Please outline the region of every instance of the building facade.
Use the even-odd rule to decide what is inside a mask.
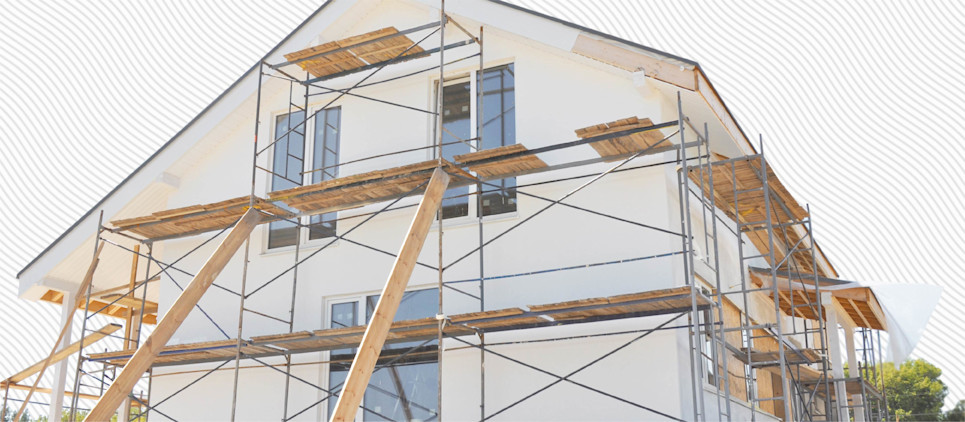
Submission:
[[[134,391],[150,390],[143,410],[176,420],[329,420],[389,276],[402,264],[412,266],[394,321],[358,409],[356,420],[792,420],[869,419],[880,412],[874,365],[887,319],[870,290],[841,280],[810,234],[810,217],[743,133],[697,63],[495,1],[436,2],[427,0],[335,1],[326,3],[109,196],[87,216],[19,274],[22,298],[55,302],[85,299],[85,314],[100,311],[125,321],[125,343],[115,352],[82,351],[86,365],[115,365],[121,375],[142,350],[157,347]],[[424,205],[423,192],[436,166],[449,173],[449,184],[416,258],[406,261],[400,250]],[[250,206],[262,220],[233,250],[224,248]],[[186,299],[219,252],[228,255],[195,303]],[[102,246],[88,292],[80,291],[95,243]],[[845,364],[871,374],[869,383],[843,374]],[[95,406],[111,407],[112,385]],[[149,338],[163,331],[170,338],[155,345]],[[185,318],[166,318],[174,310],[188,312]]]

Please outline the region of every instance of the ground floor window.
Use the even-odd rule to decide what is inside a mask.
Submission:
[[[438,399],[438,379],[437,342],[433,341],[420,346],[421,342],[410,342],[386,344],[365,393],[363,400],[363,421],[398,420],[416,420],[429,421],[437,419]],[[335,328],[365,324],[372,316],[380,295],[371,295],[330,304],[330,327]],[[434,316],[438,310],[438,289],[425,289],[405,292],[394,320],[398,321],[416,319]],[[329,389],[336,393],[340,392],[354,357],[355,349],[340,349],[331,352],[329,370]],[[334,409],[337,399],[333,397],[328,400],[329,416]],[[398,357],[408,352],[402,359]],[[361,309],[365,310],[363,319]]]

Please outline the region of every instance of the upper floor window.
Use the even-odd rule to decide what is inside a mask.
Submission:
[[[466,77],[446,81],[443,85],[443,158],[451,161],[455,155],[465,154],[474,151],[470,144],[483,150],[516,144],[515,121],[515,89],[513,64],[503,65],[483,71],[482,90],[482,122],[475,121],[479,117],[477,95],[479,74],[475,71]],[[483,216],[516,212],[515,177],[487,182],[498,187],[484,185],[481,194],[481,208],[477,209],[476,200],[470,200],[470,192],[475,193],[475,187],[469,186],[449,189],[443,202],[443,218],[467,216],[471,213]],[[479,136],[481,131],[482,138],[481,146],[477,140]],[[481,122],[481,130],[476,129]]]
[[[336,178],[338,173],[340,126],[340,107],[320,110],[309,123],[313,130],[306,132],[303,122],[305,113],[297,112],[276,116],[274,124],[274,139],[281,137],[273,146],[271,185],[270,190],[280,190]],[[269,224],[268,249],[295,245],[300,238],[315,239],[336,236],[336,212],[302,218],[300,222],[304,229],[290,221],[276,221]]]

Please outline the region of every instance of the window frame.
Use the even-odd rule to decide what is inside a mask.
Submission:
[[[464,225],[476,223],[481,216],[483,221],[513,219],[519,217],[519,200],[517,196],[516,209],[509,212],[485,215],[481,215],[476,198],[478,194],[476,184],[467,185],[469,196],[467,215],[442,219],[443,227]],[[468,81],[470,86],[470,139],[478,138],[477,125],[478,115],[476,111],[478,107],[477,96],[479,80],[478,76],[479,72],[478,67],[458,70],[444,76],[443,87]],[[438,74],[430,77],[431,95],[430,103],[437,107],[433,110],[438,110],[438,94],[440,87],[440,80]],[[485,64],[484,72],[506,66],[513,66],[513,72],[516,73],[516,62],[514,58],[509,58],[504,60],[496,61]],[[438,127],[438,121],[434,118],[430,118],[430,134],[435,135]],[[429,148],[428,160],[438,158],[437,148]],[[437,146],[437,136],[430,136],[427,146]],[[514,78],[513,90],[515,103],[517,86]],[[433,221],[433,227],[437,227],[439,223],[438,217]],[[469,152],[475,152],[471,148]]]
[[[344,113],[344,107],[340,105],[323,108],[317,105],[309,107],[308,114],[311,125],[304,125],[304,140],[303,163],[302,171],[307,172],[312,169],[315,150],[315,125],[317,121],[317,116],[324,110],[338,110],[338,149],[335,162],[340,163],[343,142],[342,133],[343,129],[342,124]],[[298,244],[303,248],[317,247],[334,239],[336,243],[331,246],[337,246],[338,241],[337,237],[324,237],[310,240],[310,230],[306,227],[300,227],[296,239],[296,244],[274,247],[269,247],[271,233],[270,224],[265,224],[262,245],[262,255],[268,255],[293,251]],[[279,118],[289,114],[289,110],[275,110],[270,115],[270,124],[268,129],[269,139],[273,142]],[[274,145],[266,151],[269,168],[274,173],[275,150]],[[272,182],[274,174],[265,172],[265,193],[273,191]],[[312,184],[312,173],[303,173],[301,177],[301,186],[306,186]],[[312,216],[299,217],[300,224],[307,225],[311,223]],[[301,111],[292,109],[290,113],[299,113]],[[336,226],[336,236],[339,230]]]
[[[368,297],[381,295],[381,291],[374,290],[344,295],[328,297],[323,300],[324,305],[322,321],[322,327],[331,328],[333,314],[332,309],[336,304],[355,303],[356,326],[366,324],[366,302]],[[320,365],[320,377],[326,389],[330,391],[333,387],[331,383],[331,363]],[[425,290],[433,290],[439,288],[434,284],[424,284],[413,286],[408,286],[402,294]],[[332,417],[329,413],[329,404],[319,405],[319,414],[325,421]],[[365,411],[359,407],[356,414],[355,421],[364,421]],[[332,351],[323,351],[322,360],[329,361],[333,358]],[[318,394],[319,400],[328,394],[320,390]],[[327,400],[338,400],[333,396]],[[360,404],[365,405],[364,398]]]

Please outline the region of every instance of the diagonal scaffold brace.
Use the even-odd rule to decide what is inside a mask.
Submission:
[[[240,247],[245,242],[252,231],[265,218],[257,209],[249,208],[247,212],[243,215],[176,300],[148,338],[138,349],[115,380],[87,416],[84,421],[108,421],[142,376],[151,366],[163,348],[203,295]]]
[[[382,349],[418,257],[426,240],[429,230],[439,208],[450,178],[441,168],[436,168],[432,176],[417,210],[375,309],[373,316],[366,330],[332,415],[331,421],[353,421]]]

